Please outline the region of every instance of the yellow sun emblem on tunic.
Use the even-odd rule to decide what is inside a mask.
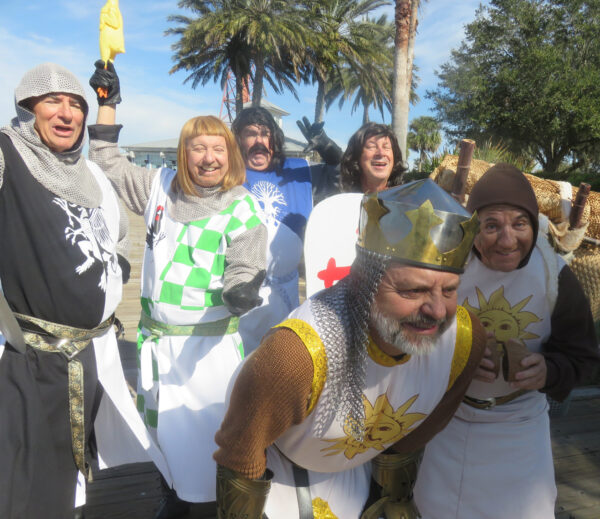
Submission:
[[[312,500],[313,513],[314,519],[339,519],[331,510],[328,503],[320,498],[318,497]]]
[[[530,323],[541,322],[540,318],[531,312],[521,310],[525,307],[532,297],[532,294],[511,307],[510,302],[504,297],[504,287],[501,286],[491,294],[489,300],[486,300],[483,294],[477,286],[476,291],[479,305],[479,309],[470,305],[466,298],[462,305],[477,316],[487,331],[493,332],[496,339],[501,342],[505,342],[509,339],[520,339],[522,340],[539,338],[539,336],[525,330]]]
[[[414,429],[414,424],[427,416],[422,413],[406,413],[417,398],[418,394],[412,397],[394,412],[385,394],[381,394],[377,399],[373,407],[365,395],[363,395],[363,402],[365,410],[365,433],[362,441],[355,440],[346,424],[344,427],[345,437],[335,439],[323,440],[335,444],[320,450],[328,451],[327,456],[343,453],[349,459],[372,448],[381,451],[400,440]]]

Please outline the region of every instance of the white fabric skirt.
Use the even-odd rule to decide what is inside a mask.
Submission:
[[[497,422],[468,421],[457,416],[427,445],[415,488],[415,500],[424,519],[549,519],[553,519],[556,495],[548,413],[543,410],[527,420],[519,419]],[[473,409],[473,416],[484,412],[462,404],[463,415]]]
[[[342,519],[359,519],[369,494],[371,475],[371,463],[368,462],[352,469],[331,473],[308,471],[308,476],[312,503],[315,518]],[[290,461],[281,454],[276,447],[272,446],[267,450],[267,466],[273,471],[274,475],[266,505],[265,512],[269,519],[297,519],[299,515],[298,503],[292,465]]]
[[[148,422],[148,410],[158,410],[158,426],[156,430],[147,422],[149,431],[154,435],[167,461],[173,480],[173,486],[179,498],[191,502],[207,502],[216,500],[216,464],[212,457],[217,448],[214,437],[223,420],[226,411],[225,402],[227,388],[237,367],[242,362],[243,350],[239,333],[218,337],[163,337],[152,345],[152,355],[158,377],[150,391],[137,387],[144,400],[144,407],[138,402],[138,409],[145,415]]]

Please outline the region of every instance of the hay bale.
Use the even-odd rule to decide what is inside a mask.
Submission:
[[[535,175],[525,174],[532,186],[536,195],[540,211],[544,214],[554,223],[562,222],[561,200],[559,182],[542,178]],[[446,155],[440,164],[429,177],[447,191],[451,192],[459,156],[453,155]],[[596,239],[600,239],[600,193],[591,191],[583,215],[583,221],[590,221],[586,235]],[[473,159],[465,187],[467,196],[476,182],[493,164],[481,160]],[[572,187],[572,200],[574,200],[578,191],[577,187]]]
[[[585,293],[589,300],[593,316],[596,321],[600,320],[600,247],[584,242],[575,250],[570,266],[580,282]],[[540,212],[544,214],[554,223],[560,223],[563,219],[559,182],[542,178],[534,175],[524,174],[532,185],[539,206]],[[600,193],[591,191],[583,215],[583,221],[590,222],[585,236],[600,240]],[[451,192],[459,157],[455,155],[446,155],[439,166],[429,177],[447,191]],[[477,180],[494,164],[474,159],[471,164],[466,186],[467,198]],[[571,186],[573,201],[579,188]]]

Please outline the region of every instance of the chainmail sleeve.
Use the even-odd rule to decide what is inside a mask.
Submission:
[[[242,283],[248,283],[255,279],[257,275],[266,270],[266,249],[267,231],[265,226],[261,224],[246,231],[232,241],[229,245],[226,252],[226,266],[225,270],[223,291],[225,292]]]
[[[126,157],[120,154],[117,145],[119,133],[122,127],[121,125],[89,125],[88,129],[90,141],[89,148],[89,158],[100,166],[111,182],[118,195],[135,214],[142,215],[144,212],[149,199],[153,180],[159,170],[146,168],[132,164]]]

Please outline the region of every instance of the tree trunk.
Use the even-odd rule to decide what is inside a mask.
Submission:
[[[416,32],[419,0],[396,0],[395,11],[395,25],[396,29],[395,38],[394,70],[393,93],[392,126],[401,150],[403,159],[406,163],[406,158],[410,93],[412,78],[412,69],[414,53],[414,43]]]
[[[363,105],[363,122],[362,120],[363,125],[369,122],[370,122],[369,115],[369,108],[367,104]]]
[[[237,75],[235,75],[235,113],[237,117],[243,109],[244,97],[244,78]]]
[[[252,96],[252,106],[259,106],[262,98],[263,84],[264,72],[265,74],[264,65],[264,56],[259,56],[254,59],[255,65],[255,69],[253,89]]]
[[[317,78],[318,87],[316,99],[315,112],[314,123],[322,122],[324,117],[325,95],[325,81],[321,77]]]

